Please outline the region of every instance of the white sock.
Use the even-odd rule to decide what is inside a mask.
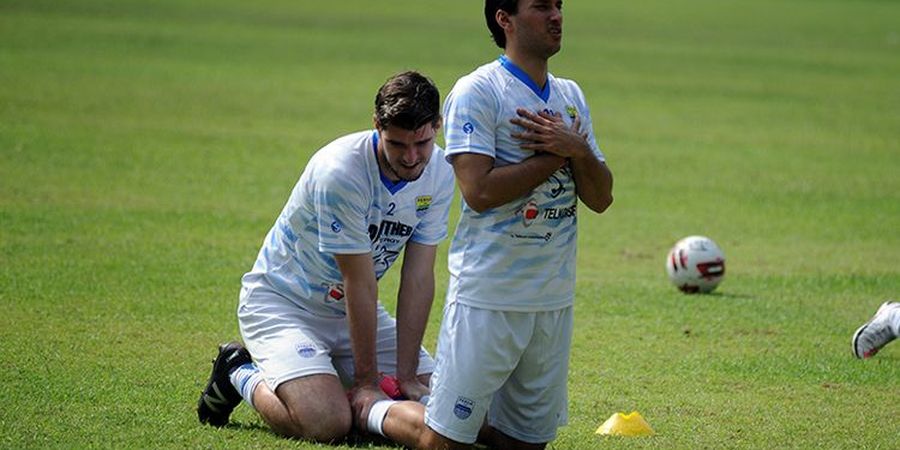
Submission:
[[[383,431],[383,423],[389,409],[393,404],[398,403],[398,401],[390,400],[381,400],[375,402],[370,409],[367,420],[367,429],[369,432],[376,433],[382,436],[386,437]]]
[[[253,404],[253,394],[256,388],[263,379],[259,370],[253,363],[247,363],[236,368],[229,373],[229,378],[232,384],[242,397],[250,406],[255,408]]]

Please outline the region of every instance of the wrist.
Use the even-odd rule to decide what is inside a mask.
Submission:
[[[569,159],[573,161],[577,161],[584,160],[588,158],[593,157],[593,152],[588,144],[586,142],[582,145],[579,145],[572,154],[572,155]]]
[[[418,379],[415,371],[399,371],[396,375],[397,380],[402,382],[403,381],[415,381]]]
[[[367,385],[378,386],[380,379],[379,373],[371,372],[367,371],[362,373],[356,373],[354,376],[354,385],[359,386],[363,386]]]

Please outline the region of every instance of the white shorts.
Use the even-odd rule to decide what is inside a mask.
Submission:
[[[320,317],[300,308],[278,293],[264,287],[242,288],[238,310],[239,327],[244,342],[261,372],[268,386],[274,391],[281,383],[301,377],[318,374],[329,374],[337,376],[345,386],[349,387],[353,383],[354,367],[348,324],[346,318]],[[396,374],[396,322],[379,302],[377,312],[376,354],[379,373]],[[434,370],[434,362],[424,348],[420,352],[418,374],[428,374]]]
[[[425,423],[435,431],[450,439],[463,443],[474,443],[486,415],[489,425],[511,437],[529,443],[544,443],[554,440],[558,426],[567,424],[567,372],[573,324],[573,310],[571,306],[558,310],[542,312],[515,312],[487,310],[452,302],[446,305],[438,342],[436,367],[431,379],[432,394],[426,408]]]

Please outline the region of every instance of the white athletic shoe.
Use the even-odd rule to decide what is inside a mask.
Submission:
[[[869,358],[873,356],[888,343],[897,338],[894,328],[895,326],[890,321],[890,316],[894,309],[900,308],[900,303],[892,301],[887,301],[882,304],[872,318],[864,324],[854,333],[852,341],[852,349],[855,356],[861,359]]]

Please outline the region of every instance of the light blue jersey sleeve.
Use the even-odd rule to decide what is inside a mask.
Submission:
[[[497,116],[500,106],[492,91],[484,84],[486,80],[478,78],[473,74],[459,80],[445,101],[444,115],[445,119],[445,130],[446,154],[449,162],[453,155],[461,153],[475,153],[496,158],[496,130]]]

